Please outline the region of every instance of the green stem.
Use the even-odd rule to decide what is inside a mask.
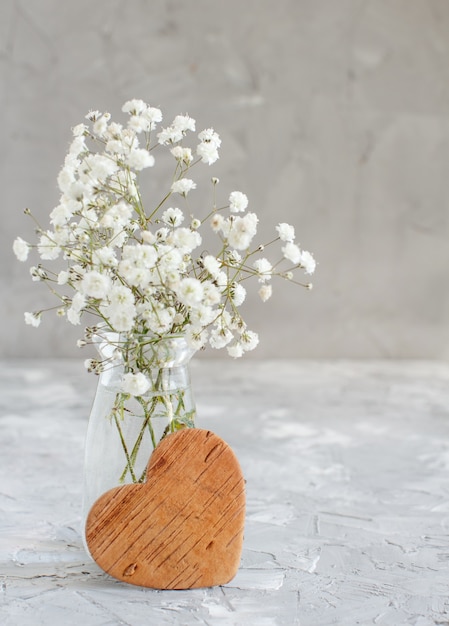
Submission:
[[[127,465],[120,479],[120,483],[124,481],[127,472],[129,469],[133,482],[137,482],[133,467],[128,451],[126,444],[121,427],[119,421],[117,417],[117,414],[114,410],[113,414],[115,423],[117,427],[122,445],[127,461]],[[123,399],[122,402],[122,414],[123,412]]]

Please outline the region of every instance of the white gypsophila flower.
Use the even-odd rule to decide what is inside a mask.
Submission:
[[[203,297],[204,291],[202,283],[198,279],[191,277],[186,277],[181,280],[176,290],[176,294],[181,303],[190,307],[197,307],[201,302]]]
[[[210,333],[209,339],[209,343],[211,347],[215,349],[219,349],[223,348],[232,341],[233,337],[233,333],[227,328],[226,328],[219,325],[214,327]]]
[[[107,246],[103,246],[103,247],[95,249],[92,254],[92,264],[97,265],[111,267],[115,267],[118,263],[115,252],[113,248]]]
[[[147,392],[151,385],[149,379],[141,372],[134,374],[131,372],[122,375],[121,384],[122,392],[130,394],[134,396],[141,396]]]
[[[74,137],[83,136],[88,129],[87,125],[83,124],[85,123],[80,123],[72,128],[72,133]]]
[[[235,306],[240,306],[244,301],[246,297],[246,289],[240,284],[238,283],[234,285],[231,288],[230,292],[231,298]]]
[[[196,153],[200,157],[202,162],[210,165],[216,162],[219,158],[219,154],[217,148],[213,143],[209,142],[201,142],[197,147]]]
[[[179,146],[174,146],[171,150],[171,154],[179,161],[184,163],[184,164],[188,165],[192,162],[193,158],[192,152],[190,148]]]
[[[170,207],[165,210],[161,216],[161,220],[166,224],[173,227],[178,227],[184,220],[184,216],[182,212],[179,208],[174,208]]]
[[[185,253],[189,253],[199,246],[200,246],[202,241],[201,236],[198,231],[193,231],[189,228],[182,228],[182,227],[174,230],[167,241],[175,246]]]
[[[242,345],[238,342],[226,347],[228,354],[233,358],[239,358],[243,356],[244,352]]]
[[[111,305],[117,305],[126,308],[132,307],[135,303],[135,298],[133,294],[132,290],[124,285],[115,285],[108,291],[108,300]]]
[[[257,333],[253,331],[248,330],[244,330],[244,331],[241,335],[241,339],[240,339],[243,349],[245,352],[254,350],[257,346],[259,342],[259,337]]]
[[[192,349],[199,350],[203,348],[207,342],[208,338],[208,332],[204,329],[197,329],[190,327],[188,327],[185,334],[187,343]]]
[[[143,113],[147,109],[147,105],[143,100],[139,99],[132,99],[125,102],[122,107],[122,112],[127,113],[134,115],[139,115]]]
[[[62,270],[58,273],[57,280],[57,284],[62,286],[63,285],[67,284],[70,275],[68,271],[64,270]]]
[[[145,111],[143,111],[141,115],[147,120],[150,124],[149,130],[153,130],[157,124],[161,122],[163,118],[161,110],[159,108],[155,107],[148,106]]]
[[[75,177],[73,168],[63,167],[59,173],[57,179],[58,186],[61,193],[67,192],[75,182]]]
[[[77,292],[73,298],[72,300],[72,304],[71,308],[76,312],[79,312],[85,307],[86,303],[86,299],[84,295],[78,292]]]
[[[164,145],[173,144],[179,142],[183,137],[182,131],[176,128],[172,127],[168,127],[162,129],[157,136],[159,144]]]
[[[207,280],[202,283],[204,291],[203,299],[203,303],[208,306],[214,306],[218,304],[221,300],[222,294],[218,286]]]
[[[109,276],[96,270],[91,270],[93,271],[86,272],[81,282],[81,292],[87,296],[97,299],[103,299],[107,295],[111,285],[111,280]]]
[[[217,315],[216,311],[210,306],[204,305],[206,304],[201,304],[195,309],[191,312],[190,317],[190,321],[194,329],[205,327],[212,323],[215,319]]]
[[[301,251],[300,264],[303,267],[306,274],[313,274],[316,268],[316,262],[314,258],[310,252],[306,251]]]
[[[78,325],[80,324],[81,316],[80,311],[75,310],[72,306],[67,311],[67,320],[73,325]]]
[[[223,233],[227,238],[229,245],[238,250],[245,250],[249,247],[254,236],[256,236],[258,219],[254,213],[247,213],[244,217],[234,216],[224,221],[222,229]]]
[[[272,295],[272,285],[270,284],[263,284],[260,288],[258,292],[258,294],[263,302],[266,302]]]
[[[205,268],[210,275],[214,278],[219,274],[221,267],[221,262],[217,258],[212,255],[206,255],[202,260],[203,267]]]
[[[69,203],[61,203],[56,207],[54,208],[50,214],[51,222],[52,226],[62,226],[66,225],[71,218],[73,213],[72,212]]]
[[[154,166],[155,161],[154,156],[149,153],[146,149],[133,149],[129,154],[126,159],[126,163],[132,168],[138,171],[140,171],[148,167]]]
[[[172,123],[172,127],[183,133],[189,130],[191,131],[195,131],[195,127],[196,123],[195,120],[188,115],[177,115]]]
[[[285,246],[281,248],[284,258],[290,261],[296,265],[300,263],[301,257],[301,252],[298,246],[291,242],[287,242]]]
[[[105,133],[107,129],[107,126],[111,116],[108,112],[105,112],[101,117],[94,122],[92,127],[93,133],[100,137],[102,137]]]
[[[20,237],[17,237],[13,243],[13,251],[19,261],[24,262],[28,259],[30,249],[30,245],[24,240]]]
[[[131,331],[135,323],[136,309],[134,305],[126,306],[111,305],[103,308],[103,313],[114,330],[118,332],[127,332]]]
[[[151,231],[145,230],[147,231],[142,231],[141,234],[142,241],[148,244],[154,244],[156,241],[156,236]]]
[[[40,325],[41,321],[41,312],[37,313],[25,312],[24,315],[25,323],[34,327],[38,327]]]
[[[73,140],[70,145],[69,152],[69,156],[74,157],[78,157],[81,153],[85,151],[86,149],[85,137],[83,136],[76,136]]]
[[[61,251],[61,249],[54,239],[54,232],[48,231],[41,235],[38,245],[38,252],[42,260],[54,260],[58,258]]]
[[[226,287],[228,284],[228,278],[227,274],[223,271],[220,271],[214,278],[214,283],[220,287]]]
[[[233,191],[229,197],[230,209],[231,213],[244,212],[248,206],[248,200],[247,195],[239,191]]]
[[[242,257],[238,251],[234,250],[228,250],[227,253],[228,260],[231,265],[237,265],[241,263],[242,261]]]
[[[201,224],[201,220],[200,220],[196,218],[192,218],[190,225],[190,227],[192,230],[196,230],[200,228]]]
[[[224,220],[223,216],[219,214],[214,214],[211,219],[210,225],[211,225],[212,230],[216,233],[217,233],[221,230],[223,226]]]
[[[47,273],[39,266],[31,266],[29,270],[32,280],[35,282],[46,280],[48,277]]]
[[[174,193],[178,193],[182,195],[186,196],[189,191],[196,188],[196,184],[193,180],[185,178],[175,181],[172,185],[170,190]]]
[[[286,223],[279,223],[276,227],[279,237],[281,241],[288,242],[293,242],[295,237],[295,231],[294,227]]]
[[[84,183],[91,183],[91,181],[100,182],[104,181],[118,170],[118,165],[111,157],[98,154],[88,154],[83,161],[79,169],[80,176],[80,181]]]
[[[272,273],[272,264],[265,258],[261,258],[256,260],[253,264],[253,266],[259,276],[259,282],[265,282],[271,279]]]
[[[198,136],[200,142],[204,143],[210,143],[216,147],[214,148],[219,148],[221,144],[221,140],[218,134],[214,130],[213,128],[208,128],[200,132]]]

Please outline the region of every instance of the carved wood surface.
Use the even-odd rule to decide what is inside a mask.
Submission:
[[[239,565],[242,547],[245,512],[245,490],[244,479],[237,459],[229,445],[211,431],[199,429],[184,429],[165,438],[153,452],[148,465],[146,483],[119,486],[103,494],[94,504],[89,514],[86,526],[86,538],[92,557],[103,570],[118,579],[137,585],[160,589],[183,589],[213,586],[228,583],[235,575]]]

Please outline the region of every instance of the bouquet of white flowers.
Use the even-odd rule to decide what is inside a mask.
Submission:
[[[168,337],[183,337],[192,351],[209,345],[214,349],[226,348],[231,357],[239,357],[258,346],[258,335],[248,328],[239,309],[245,299],[247,278],[254,278],[263,303],[272,296],[272,280],[275,276],[311,288],[310,284],[297,281],[294,274],[300,270],[311,275],[315,269],[314,257],[296,244],[294,226],[280,222],[269,243],[254,243],[258,222],[257,214],[248,210],[248,197],[240,191],[232,191],[221,206],[216,203],[218,179],[212,178],[211,206],[202,216],[190,211],[188,201],[197,186],[190,174],[199,163],[211,165],[219,158],[220,137],[211,127],[199,132],[194,148],[187,147],[188,138],[195,130],[195,120],[187,115],[177,115],[170,126],[161,127],[162,112],[140,100],[129,100],[121,109],[128,117],[125,125],[111,121],[110,114],[93,111],[86,116],[88,122],[73,127],[73,139],[58,178],[61,195],[59,203],[50,213],[51,228],[45,229],[37,224],[38,242],[32,245],[18,236],[12,247],[19,261],[26,261],[32,248],[36,248],[42,262],[30,268],[32,280],[46,283],[57,300],[56,313],[76,326],[87,313],[91,320],[77,344],[81,347],[99,338],[113,349],[104,351],[102,358],[85,360],[88,370],[98,373],[119,362],[122,369],[120,398],[113,410],[122,411],[124,399],[130,396],[142,398],[152,384],[148,372],[157,363],[155,345]],[[151,208],[146,208],[139,184],[139,174],[154,165],[156,151],[169,149],[173,165],[173,176],[166,186],[161,186],[160,196]],[[205,227],[217,236],[217,249],[214,253],[203,251],[200,230]],[[39,327],[44,310],[24,313],[26,323]],[[279,248],[274,259],[268,260],[266,250]],[[175,411],[169,412],[172,424]]]
[[[58,178],[61,194],[60,203],[50,212],[51,230],[45,230],[38,226],[39,242],[33,246],[19,237],[14,242],[14,252],[20,261],[26,261],[31,248],[36,247],[42,261],[53,261],[62,255],[67,266],[56,274],[41,264],[31,267],[30,272],[33,280],[46,282],[58,300],[57,314],[77,326],[83,314],[90,313],[112,331],[157,337],[183,333],[192,347],[201,348],[207,343],[213,348],[225,348],[235,358],[256,347],[258,340],[257,334],[249,330],[239,311],[247,293],[242,281],[252,276],[258,280],[260,299],[265,302],[272,294],[271,278],[275,275],[294,282],[294,272],[302,268],[308,275],[315,271],[315,261],[310,253],[300,249],[295,242],[294,227],[283,222],[277,226],[277,235],[270,243],[280,242],[282,250],[273,264],[265,256],[266,245],[252,245],[257,230],[258,218],[254,212],[245,212],[249,201],[244,193],[233,190],[225,207],[212,206],[208,215],[187,215],[176,204],[197,187],[189,176],[192,169],[200,162],[210,165],[217,160],[221,139],[211,127],[199,133],[195,156],[191,148],[183,146],[187,134],[195,130],[195,120],[187,115],[177,115],[172,124],[156,133],[157,124],[163,120],[161,111],[138,100],[130,100],[121,109],[130,115],[126,126],[111,121],[109,114],[92,111],[86,116],[92,127],[82,123],[73,128],[73,140]],[[174,158],[174,174],[155,207],[146,210],[139,188],[138,176],[141,171],[154,165],[153,151],[167,146]],[[202,243],[200,230],[206,224],[218,237],[218,251],[214,254],[201,252],[195,256]],[[37,327],[40,323],[43,310],[25,314],[25,322]],[[101,363],[89,363],[89,368],[99,371]],[[279,268],[283,259],[290,267]],[[90,331],[80,345],[92,337]],[[219,180],[212,178],[214,188]]]

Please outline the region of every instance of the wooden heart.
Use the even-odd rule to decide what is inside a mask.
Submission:
[[[159,589],[186,589],[226,584],[234,577],[239,566],[242,547],[245,513],[245,489],[244,480],[238,461],[228,444],[210,431],[199,429],[184,429],[166,437],[157,447],[149,460],[146,483],[126,485],[114,488],[102,495],[91,508],[86,525],[86,539],[92,557],[103,570],[117,579],[137,585]]]

